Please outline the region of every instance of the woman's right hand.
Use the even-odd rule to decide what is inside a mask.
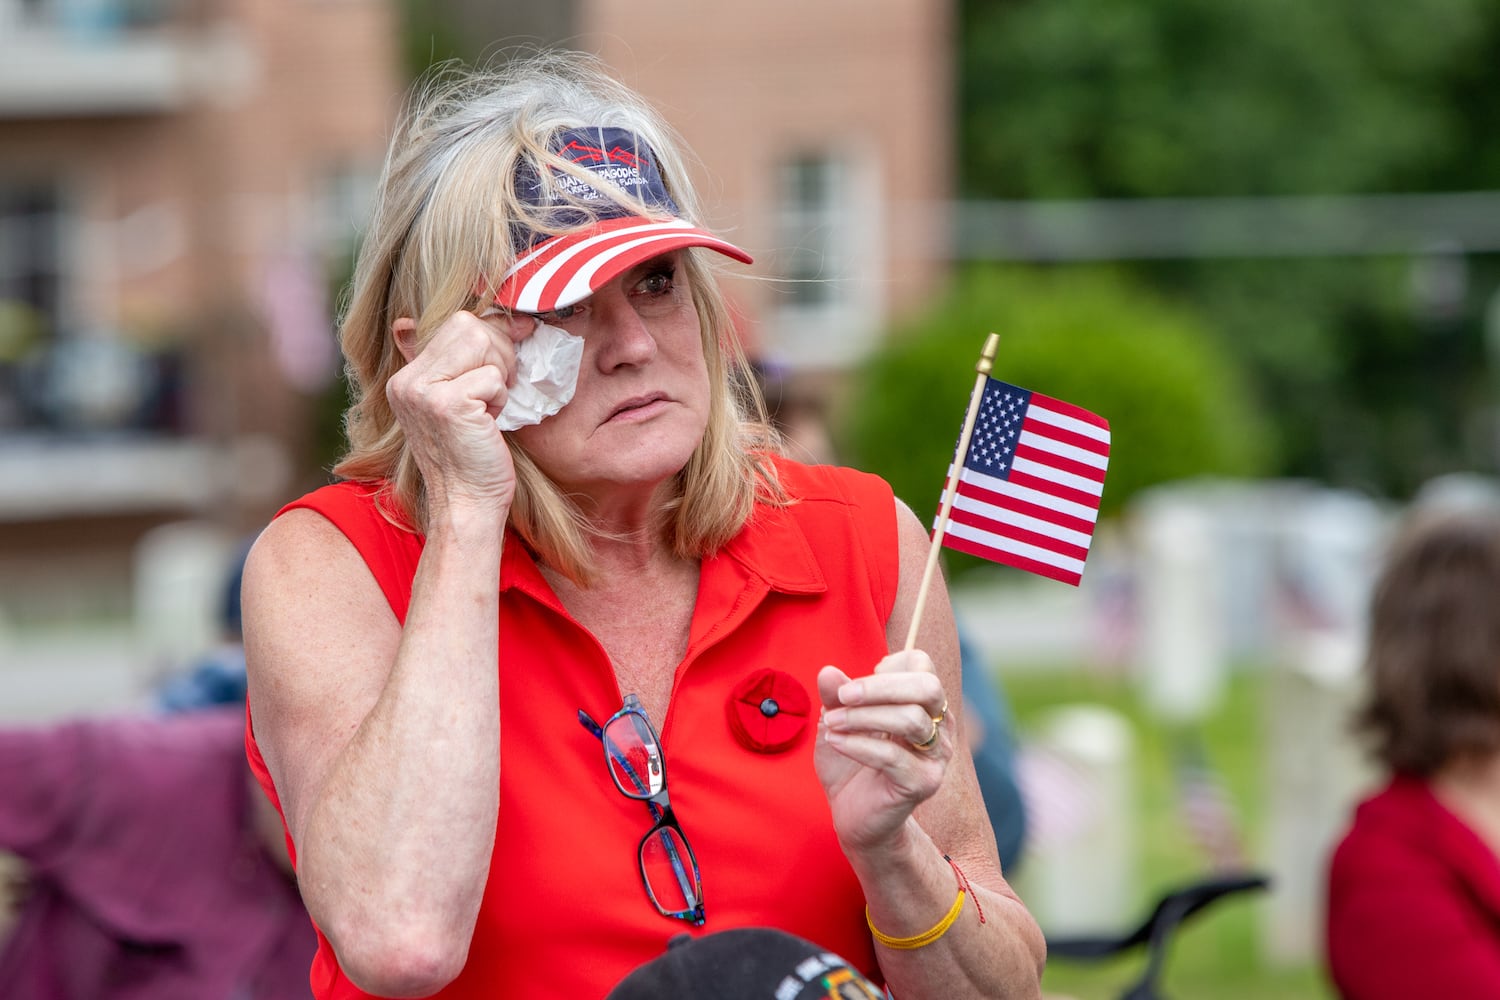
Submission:
[[[405,317],[393,323],[393,333],[408,363],[387,382],[387,397],[424,479],[429,506],[436,512],[445,505],[478,506],[496,505],[508,509],[514,490],[514,469],[507,444],[495,421],[506,402],[516,369],[516,345],[530,336],[536,325],[531,317],[500,314],[483,317],[461,310],[443,322],[419,350],[414,344],[415,322]]]

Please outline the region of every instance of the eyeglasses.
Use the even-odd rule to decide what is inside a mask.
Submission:
[[[662,915],[701,926],[705,923],[700,870],[691,848],[671,808],[667,792],[665,765],[657,734],[634,692],[625,696],[624,705],[602,727],[581,709],[577,712],[580,723],[602,741],[606,766],[617,789],[628,798],[645,801],[655,821],[638,846],[639,872],[648,898]]]

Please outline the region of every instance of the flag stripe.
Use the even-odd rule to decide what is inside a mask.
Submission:
[[[1095,522],[1095,511],[1085,509],[1080,513],[1058,509],[1058,505],[1045,495],[1032,491],[1026,491],[1027,495],[1038,498],[1041,502],[1024,499],[1020,492],[1003,483],[998,490],[987,489],[968,482],[961,482],[955,502],[962,498],[968,500],[971,509],[976,505],[984,505],[1014,512],[1019,515],[1056,525],[1059,530],[1078,532],[1086,535],[1092,532]]]
[[[1054,469],[1060,475],[1066,475],[1075,479],[1081,483],[1098,484],[1102,485],[1105,470],[1099,466],[1078,461],[1070,457],[1038,446],[1034,443],[1037,439],[1030,435],[1023,435],[1015,450],[1016,462],[1030,461]]]
[[[1028,421],[1021,440],[1047,441],[1049,447],[1056,451],[1100,468],[1106,466],[1109,450],[1109,442],[1081,435],[1056,427]]]
[[[1024,460],[1019,460],[1014,463],[1009,482],[1050,493],[1084,506],[1097,507],[1103,484],[1065,475],[1040,464]]]
[[[976,524],[979,517],[993,524],[996,531],[1005,531],[1012,525],[1035,534],[1053,536],[1059,539],[1059,546],[1069,546],[1086,551],[1090,541],[1093,524],[1069,519],[1060,523],[1053,512],[1032,507],[1020,509],[1011,504],[994,504],[966,496],[962,492],[955,498],[950,519],[962,511],[965,523]]]
[[[961,491],[977,498],[1023,509],[1029,507],[1052,512],[1052,519],[1068,526],[1077,527],[1083,525],[1092,526],[1097,516],[1097,500],[1090,496],[1080,502],[1061,497],[1045,489],[1036,489],[1016,482],[999,479],[971,469],[963,469],[961,476]]]
[[[950,526],[955,537],[963,538],[974,544],[1056,567],[1064,571],[1081,573],[1084,559],[1076,554],[1059,552],[1047,545],[1038,545],[1028,541],[992,532],[966,524],[959,523]]]
[[[1001,533],[1018,541],[1039,546],[1049,546],[1059,553],[1081,561],[1086,557],[1090,538],[1088,534],[1063,529],[1046,521],[1028,517],[1001,508],[977,506],[961,495],[957,499],[950,515],[951,521],[990,533]]]
[[[945,534],[944,546],[949,548],[1017,568],[1076,586],[1081,580],[1082,564],[1076,568],[1059,566],[1032,556],[972,540],[954,532]]]
[[[1109,425],[1105,419],[1081,407],[1038,393],[1033,393],[1031,416],[1046,423],[1053,423],[1080,434],[1107,442],[1109,438]]]

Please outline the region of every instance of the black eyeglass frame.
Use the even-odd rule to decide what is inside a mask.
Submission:
[[[660,752],[660,738],[635,693],[625,695],[624,705],[601,726],[581,708],[577,713],[580,724],[600,740],[604,751],[606,768],[615,787],[626,797],[646,803],[655,822],[639,841],[637,851],[638,873],[648,899],[661,915],[700,927],[706,923],[701,874],[692,846],[671,808],[668,791],[665,755]],[[662,787],[654,793],[636,777],[639,788],[631,789],[622,784],[615,765],[634,776],[632,767],[622,756],[611,752],[611,741],[606,735],[609,729],[625,718],[649,735],[650,745],[658,748]],[[663,841],[684,896],[692,905],[686,910],[669,910],[657,897],[647,873],[646,854],[648,843],[664,829],[671,830],[684,849],[688,866],[684,866],[668,840]],[[691,870],[691,887],[687,882],[687,872]]]

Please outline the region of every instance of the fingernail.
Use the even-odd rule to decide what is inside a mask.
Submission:
[[[824,719],[825,724],[832,728],[842,727],[846,724],[847,718],[847,712],[843,709],[835,709],[825,712]]]
[[[851,682],[841,687],[838,692],[840,702],[847,705],[852,704],[857,704],[862,701],[863,693],[862,685],[857,682]]]
[[[846,733],[829,730],[825,734],[825,742],[832,744],[841,744],[848,738]]]

